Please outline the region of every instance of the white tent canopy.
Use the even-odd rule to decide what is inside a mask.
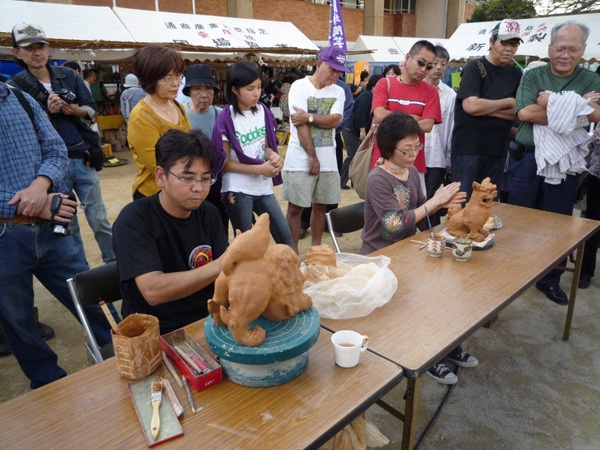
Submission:
[[[548,58],[548,47],[550,43],[551,30],[555,25],[567,21],[576,21],[586,25],[591,29],[583,59],[587,61],[600,61],[600,28],[597,24],[600,20],[600,14],[583,14],[577,15],[543,17],[527,19],[519,19],[523,41],[514,56]],[[448,50],[452,59],[457,60],[487,55],[489,47],[489,40],[491,31],[498,21],[492,22],[462,23],[449,39]]]
[[[48,39],[65,41],[88,42],[101,42],[105,44],[114,44],[126,42],[134,42],[133,37],[109,7],[83,6],[60,4],[5,0],[0,1],[0,33],[8,33],[9,37],[14,26],[19,23],[30,23],[41,26]]]
[[[231,49],[257,49],[257,51],[268,49],[295,49],[296,52],[306,50],[314,53],[319,49],[295,26],[290,22],[283,22],[236,18],[138,10],[115,7],[113,11],[131,33],[137,42],[156,43],[175,43],[184,46],[200,47],[204,49],[226,50]]]
[[[364,51],[367,52],[371,51],[371,53],[353,54],[349,55],[347,59],[350,62],[373,62],[396,63],[404,60],[406,55],[414,43],[420,40],[428,40],[435,45],[447,46],[447,39],[433,39],[417,37],[400,37],[378,36],[372,36],[360,35],[351,51],[356,52]]]
[[[0,0],[0,56],[10,56],[12,47],[11,32],[16,23],[29,23],[40,26],[44,31],[51,44],[51,55],[53,59],[114,61],[132,58],[140,47],[148,43],[175,44],[182,50],[184,58],[203,61],[233,61],[244,58],[247,53],[254,53],[266,61],[297,63],[312,58],[318,49],[303,33],[290,22],[284,22],[172,13],[129,9],[6,0]]]

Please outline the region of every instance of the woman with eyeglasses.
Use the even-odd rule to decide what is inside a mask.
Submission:
[[[365,192],[365,223],[362,234],[363,244],[359,253],[366,254],[385,247],[415,234],[416,228],[423,230],[427,228],[425,207],[431,216],[441,208],[465,202],[465,192],[459,192],[460,183],[453,183],[439,188],[431,199],[427,200],[422,188],[417,170],[413,164],[423,147],[419,139],[421,130],[416,120],[409,115],[401,113],[393,113],[384,118],[377,132],[377,138],[383,162],[372,170],[368,177]]]
[[[138,53],[134,69],[139,81],[139,85],[148,95],[137,104],[130,113],[127,137],[130,149],[133,153],[135,162],[139,169],[133,183],[133,196],[134,200],[152,195],[159,191],[155,178],[156,161],[155,156],[155,146],[159,138],[170,129],[176,129],[186,132],[191,130],[190,122],[183,106],[175,100],[181,83],[181,76],[185,68],[185,64],[179,52],[171,48],[158,45],[147,45]]]
[[[414,235],[417,227],[421,230],[427,229],[426,213],[433,214],[441,208],[459,204],[465,201],[466,193],[459,191],[460,183],[456,182],[439,188],[428,201],[424,195],[417,170],[414,165],[417,155],[424,148],[419,139],[421,129],[418,123],[412,116],[401,113],[392,113],[383,119],[377,133],[378,140],[383,162],[372,170],[367,180],[365,195],[365,225],[362,232],[363,244],[360,254],[367,254]],[[457,383],[458,377],[441,361],[426,372],[440,384],[449,385]],[[445,357],[459,367],[475,367],[479,362],[459,345]]]
[[[246,62],[238,62],[232,66],[228,73],[226,81],[226,93],[228,104],[218,116],[213,132],[213,142],[218,152],[224,150],[226,157],[224,166],[221,193],[222,200],[234,230],[246,231],[251,228],[254,213],[259,214],[268,213],[270,218],[270,231],[276,243],[286,244],[294,248],[291,232],[271,187],[282,183],[281,171],[283,167],[283,160],[277,152],[277,143],[275,119],[269,109],[259,102],[261,91],[261,79],[256,67]]]

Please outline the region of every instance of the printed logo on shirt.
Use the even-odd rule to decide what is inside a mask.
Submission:
[[[307,101],[307,107],[308,113],[322,115],[329,115],[334,104],[335,104],[336,98],[321,98],[309,97]],[[322,129],[314,126],[310,126],[312,140],[315,147],[326,147],[334,146],[334,129]]]
[[[262,140],[266,137],[266,128],[263,124],[262,128],[258,126],[244,134],[236,130],[235,134],[238,141],[243,148],[244,153],[248,156],[257,159],[264,160],[264,155],[265,145],[258,145],[257,141]]]
[[[236,137],[241,145],[250,144],[254,141],[261,138],[266,136],[266,126],[257,127],[245,134],[239,133],[241,132],[236,131]]]
[[[188,264],[190,269],[194,269],[205,265],[212,261],[212,247],[207,245],[200,245],[193,250],[190,254]]]

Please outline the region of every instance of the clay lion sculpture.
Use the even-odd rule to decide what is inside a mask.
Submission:
[[[496,185],[492,184],[489,176],[480,183],[473,182],[473,192],[469,201],[464,208],[460,205],[455,206],[449,209],[448,214],[447,232],[456,237],[466,237],[471,231],[471,240],[478,242],[483,241],[489,233],[483,227],[490,216],[494,198],[497,196],[497,192]]]
[[[303,292],[304,276],[300,270],[300,258],[289,246],[282,244],[270,245],[269,216],[265,213],[260,216],[252,229],[238,235],[227,249],[223,257],[223,268],[215,283],[214,297],[208,301],[208,309],[215,324],[219,326],[228,326],[235,340],[240,344],[252,347],[260,345],[265,339],[266,331],[258,325],[248,330],[249,324],[261,315],[270,320],[278,322],[288,319],[312,306],[312,299]]]

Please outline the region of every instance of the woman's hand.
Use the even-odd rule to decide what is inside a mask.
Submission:
[[[443,185],[437,190],[431,200],[435,202],[437,208],[447,208],[452,205],[464,202],[466,199],[466,192],[459,192],[460,188],[460,182],[454,182],[445,186]]]
[[[284,162],[284,161],[280,156],[280,155],[275,152],[272,152],[269,158],[269,162],[274,168],[276,172],[276,174],[279,174],[283,168]]]
[[[265,162],[259,166],[259,174],[260,174],[269,178],[273,178],[278,175],[280,171],[273,166],[270,161]]]

